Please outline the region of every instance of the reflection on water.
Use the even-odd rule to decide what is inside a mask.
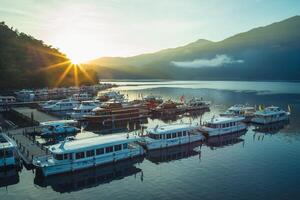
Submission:
[[[153,85],[146,83],[140,86],[126,86],[118,88],[122,93],[128,94],[130,100],[142,95],[144,96],[148,94],[160,95],[165,99],[179,100],[180,96],[184,95],[186,100],[195,97],[201,97],[205,100],[213,102],[209,112],[184,115],[174,119],[167,119],[163,121],[155,118],[148,118],[144,125],[153,127],[159,124],[189,122],[198,123],[209,119],[213,116],[223,112],[230,106],[235,104],[266,105],[275,105],[286,109],[287,105],[291,106],[292,112],[289,124],[274,124],[266,126],[256,126],[250,125],[246,133],[235,134],[212,139],[203,144],[201,148],[187,145],[167,149],[148,152],[145,158],[137,162],[130,162],[126,164],[118,163],[114,165],[94,168],[70,174],[66,174],[45,178],[38,177],[30,171],[24,170],[15,177],[1,180],[0,194],[3,199],[17,200],[29,196],[28,199],[109,199],[113,200],[130,199],[134,200],[167,199],[171,200],[184,198],[191,199],[243,199],[247,200],[258,199],[300,199],[297,187],[300,183],[300,163],[299,159],[300,151],[300,83],[226,82],[211,82],[181,82],[157,83]],[[139,125],[127,124],[120,127],[133,131],[140,128]],[[9,185],[7,191],[2,185]]]
[[[147,152],[146,157],[148,160],[156,164],[178,160],[182,159],[187,158],[198,155],[200,156],[201,155],[200,151],[196,151],[195,148],[197,147],[201,147],[203,143],[199,142],[195,142],[195,143],[177,146],[172,147],[164,149],[150,150],[152,151]]]
[[[227,147],[240,143],[243,143],[244,146],[244,139],[240,138],[241,136],[245,135],[247,131],[243,131],[243,132],[229,134],[221,136],[209,138],[206,142],[205,144],[213,150],[218,148]]]
[[[278,133],[280,130],[285,128],[289,123],[289,121],[284,121],[276,123],[275,123],[264,125],[260,125],[258,124],[252,126],[254,127],[253,130],[256,133],[275,134]]]
[[[16,168],[10,167],[12,168],[5,169],[1,169],[0,172],[0,188],[2,187],[6,187],[8,186],[17,184],[19,181],[19,177],[18,170]]]
[[[111,182],[115,180],[119,180],[129,176],[140,174],[140,177],[137,179],[143,180],[143,175],[142,170],[136,167],[135,164],[143,162],[143,157],[139,157],[128,160],[123,161],[113,164],[91,168],[80,171],[52,176],[46,177],[41,176],[43,175],[38,174],[35,176],[34,181],[35,184],[41,187],[46,187],[50,186],[54,191],[61,193],[72,192],[98,186],[102,184],[106,184]]]

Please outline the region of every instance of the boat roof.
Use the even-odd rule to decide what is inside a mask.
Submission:
[[[15,144],[9,137],[2,133],[0,133],[0,150],[3,149],[11,148],[16,146]]]
[[[188,124],[173,124],[171,125],[167,125],[157,126],[153,128],[148,128],[147,131],[153,134],[165,134],[172,133],[180,131],[182,131],[192,129],[198,128],[197,127],[196,125]]]
[[[268,116],[276,115],[277,114],[281,113],[285,113],[287,112],[278,107],[274,106],[271,106],[264,109],[265,110],[255,112],[255,115]]]
[[[246,110],[255,109],[253,106],[243,105],[235,105],[231,106],[228,110],[237,111],[242,110]]]
[[[49,150],[53,153],[68,153],[73,152],[84,151],[87,149],[95,148],[97,147],[101,148],[106,147],[111,145],[115,145],[125,143],[132,142],[140,140],[140,138],[141,137],[130,134],[126,134],[122,133],[120,134],[116,134],[100,136],[92,137],[81,139],[73,140],[64,142],[64,144],[62,143],[56,144],[49,147]]]
[[[57,121],[53,121],[41,122],[40,125],[43,126],[57,125],[64,124],[74,124],[78,122],[75,120],[55,120]]]
[[[211,124],[221,124],[225,123],[236,122],[241,121],[245,119],[244,117],[227,117],[223,116],[225,117],[215,117],[208,121],[207,122]]]

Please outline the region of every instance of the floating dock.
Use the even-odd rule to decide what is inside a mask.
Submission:
[[[52,121],[56,121],[61,119],[57,117],[41,111],[35,108],[25,107],[16,107],[11,109],[12,111],[13,112],[21,117],[26,120],[32,122],[32,124],[37,125],[38,125],[43,122]]]
[[[29,128],[22,128],[9,131],[6,134],[16,142],[18,149],[19,154],[22,159],[27,166],[31,166],[32,165],[32,161],[34,157],[47,155],[48,153],[47,149],[41,144],[37,141],[35,141],[34,137],[31,136],[30,133],[33,133],[39,130],[39,127],[31,127]]]

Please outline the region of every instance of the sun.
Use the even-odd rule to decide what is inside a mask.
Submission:
[[[75,65],[78,65],[84,63],[84,60],[79,58],[73,57],[75,58],[70,58],[71,63]]]

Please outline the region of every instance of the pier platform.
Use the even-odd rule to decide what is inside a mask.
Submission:
[[[31,127],[27,128],[22,128],[8,131],[6,134],[10,137],[16,142],[18,149],[19,154],[22,159],[27,166],[32,166],[32,161],[34,157],[39,156],[43,156],[48,154],[48,152],[46,148],[32,137],[29,133],[34,133],[32,132],[38,131],[39,127]]]
[[[27,120],[32,122],[33,124],[38,125],[43,122],[51,121],[55,121],[60,120],[58,117],[51,115],[47,113],[41,111],[35,108],[25,107],[14,107],[16,108],[12,108],[12,111],[23,118]]]

